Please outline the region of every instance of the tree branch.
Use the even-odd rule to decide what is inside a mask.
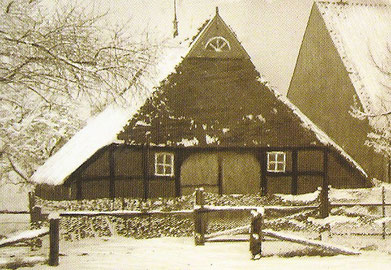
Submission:
[[[29,179],[16,167],[11,159],[9,154],[7,153],[5,153],[9,162],[10,165],[13,171],[17,173],[21,178],[27,182],[29,182]]]

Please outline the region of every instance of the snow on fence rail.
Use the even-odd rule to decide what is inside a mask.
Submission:
[[[71,217],[84,216],[92,217],[97,216],[105,216],[126,217],[146,216],[153,215],[189,215],[193,213],[193,210],[185,210],[163,211],[156,210],[146,211],[141,211],[123,210],[119,210],[117,211],[73,211],[59,212],[58,214],[63,217],[67,216]]]
[[[215,238],[225,235],[233,235],[243,233],[250,233],[250,239],[238,239],[241,241],[249,241],[250,245],[250,251],[253,259],[261,257],[262,245],[263,237],[266,236],[282,240],[319,248],[339,254],[352,255],[356,255],[361,254],[354,250],[344,247],[330,244],[315,240],[306,239],[298,236],[263,229],[263,223],[265,211],[265,207],[249,207],[245,206],[241,207],[211,206],[204,205],[205,201],[204,200],[203,189],[197,189],[194,210],[194,220],[195,228],[194,235],[195,245],[204,245],[205,242],[215,242],[219,240]],[[207,212],[218,211],[229,211],[227,210],[236,211],[250,210],[252,215],[251,223],[252,224],[231,229],[209,234],[205,234],[207,225],[205,215]],[[223,239],[224,242],[228,241],[235,242],[239,240],[237,239]]]
[[[5,247],[7,246],[41,237],[49,234],[50,247],[49,248],[49,257],[48,264],[51,266],[57,266],[59,263],[59,222],[60,220],[58,216],[51,216],[49,219],[50,224],[49,228],[40,228],[42,229],[24,231],[20,233],[7,238],[0,241],[0,247]],[[4,262],[5,265],[10,262]],[[42,261],[41,259],[37,261]]]
[[[373,193],[370,192],[376,190],[374,189],[365,190],[367,196],[363,196],[364,191],[360,192],[361,191],[356,189],[354,190],[347,190],[349,189],[341,190],[334,190],[330,193],[330,197],[329,202],[330,208],[341,207],[352,207],[356,206],[367,207],[381,207],[381,215],[376,223],[382,223],[382,238],[385,239],[386,237],[386,223],[390,222],[390,219],[386,217],[386,213],[385,208],[391,206],[391,203],[386,203],[386,190],[383,184],[380,189],[381,193],[381,199],[380,197],[381,202],[373,202]],[[330,192],[331,187],[329,187],[326,193]],[[366,199],[370,202],[361,202]],[[345,202],[341,202],[341,200],[345,200]],[[337,202],[331,202],[335,200]]]
[[[358,255],[361,253],[359,252],[345,247],[334,245],[333,245],[316,240],[311,240],[289,234],[284,233],[276,232],[272,230],[263,230],[263,235],[276,238],[281,240],[288,241],[300,244],[317,247],[320,248],[337,253],[341,254],[350,255]]]
[[[49,228],[40,228],[42,229],[24,231],[10,237],[0,240],[0,247],[4,247],[29,240],[31,240],[49,234]]]
[[[202,211],[206,212],[219,211],[247,211],[263,209],[267,210],[282,211],[291,211],[310,210],[314,210],[319,209],[319,205],[307,206],[264,206],[260,207],[254,206],[212,206],[207,205],[203,206]]]
[[[0,214],[30,214],[30,211],[12,211],[4,210],[0,210]]]

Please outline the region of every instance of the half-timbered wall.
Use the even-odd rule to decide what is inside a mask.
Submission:
[[[36,190],[37,195],[52,199],[84,199],[126,197],[143,198],[172,197],[194,193],[194,188],[203,187],[208,192],[223,194],[230,194],[234,193],[247,194],[260,192],[264,194],[285,193],[298,194],[312,192],[325,184],[340,188],[367,187],[366,179],[357,173],[346,161],[335,152],[329,152],[328,148],[316,146],[312,147],[244,148],[221,149],[217,148],[186,148],[134,147],[123,145],[111,145],[99,151],[76,171],[62,186],[39,186]],[[154,158],[156,152],[174,153],[175,169],[173,176],[155,176]],[[286,164],[284,172],[270,172],[267,168],[267,153],[277,151],[286,153]]]

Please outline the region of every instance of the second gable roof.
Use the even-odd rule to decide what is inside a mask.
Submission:
[[[324,21],[328,31],[347,71],[364,109],[368,112],[373,113],[377,113],[386,109],[390,110],[391,106],[390,102],[391,98],[390,92],[391,82],[391,76],[389,75],[391,68],[391,5],[387,5],[373,1],[369,3],[362,3],[347,1],[317,1],[316,5]]]

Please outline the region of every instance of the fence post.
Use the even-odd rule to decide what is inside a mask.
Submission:
[[[57,266],[59,263],[59,226],[60,218],[61,217],[57,216],[56,217],[52,217],[49,219],[50,225],[49,230],[50,244],[49,261],[49,265],[52,266]]]
[[[382,186],[382,214],[383,220],[385,217],[385,188],[386,187]],[[386,225],[385,221],[383,221],[382,224],[382,238],[385,239],[386,237]]]
[[[42,221],[42,208],[39,206],[34,206],[32,209],[31,214],[30,212],[31,223],[33,226],[37,226],[40,221]]]
[[[259,211],[251,211],[252,216],[250,230],[250,251],[252,255],[252,259],[260,258],[261,256],[262,246],[262,242],[263,234],[262,236],[263,216]]]
[[[29,204],[29,209],[31,215],[32,210],[35,205],[35,196],[34,192],[30,191],[28,194]]]
[[[330,187],[328,186],[323,186],[325,187],[321,187],[317,188],[320,189],[320,210],[319,208],[320,216],[321,218],[325,218],[329,216],[329,191]]]
[[[33,210],[35,206],[35,196],[34,192],[29,192],[28,194],[29,204],[30,220],[30,224],[32,224],[36,222]]]
[[[194,235],[195,245],[204,245],[205,241],[205,232],[206,226],[204,209],[205,200],[204,202],[204,197],[203,188],[198,188],[200,189],[196,189],[195,195],[194,216]]]

